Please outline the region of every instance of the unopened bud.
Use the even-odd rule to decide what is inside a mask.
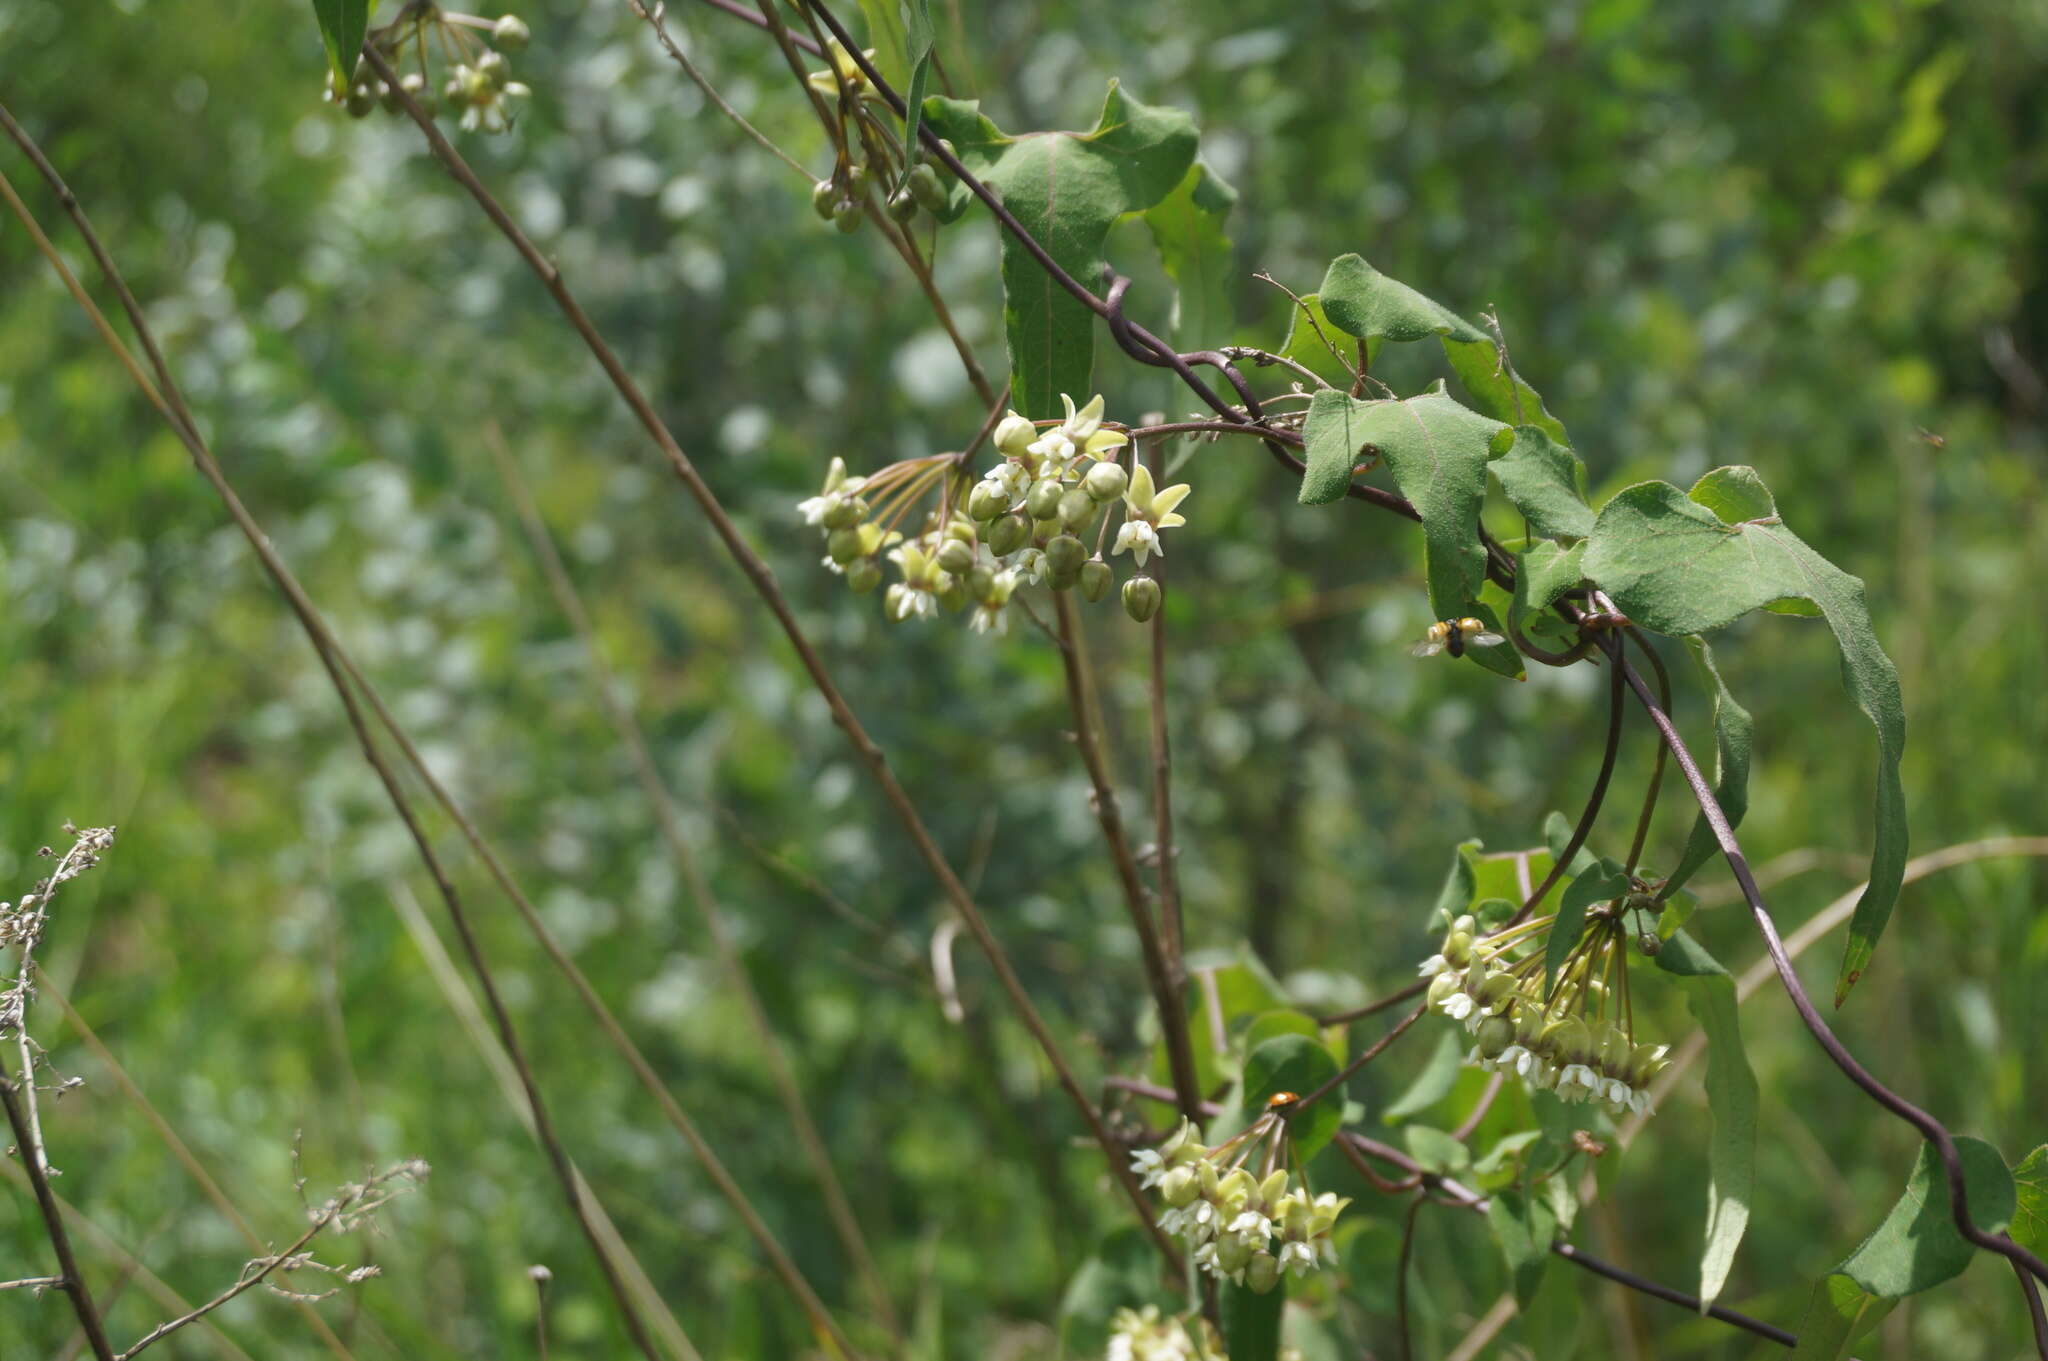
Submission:
[[[1006,514],[995,520],[989,529],[987,541],[992,553],[998,557],[1004,557],[1024,546],[1030,535],[1030,528],[1027,522],[1020,514]]]
[[[1135,576],[1124,584],[1122,598],[1127,615],[1135,621],[1141,623],[1149,621],[1158,610],[1162,595],[1158,581],[1148,576]]]
[[[1128,486],[1128,476],[1120,464],[1104,461],[1089,469],[1082,482],[1082,487],[1090,498],[1099,503],[1105,503],[1121,498]]]
[[[976,559],[974,549],[969,543],[957,538],[948,538],[938,551],[936,560],[943,570],[956,575],[964,575],[973,569]]]
[[[1048,566],[1057,574],[1077,574],[1088,556],[1086,547],[1078,538],[1070,534],[1060,534],[1048,541],[1044,549]]]
[[[908,178],[906,187],[917,203],[934,214],[944,211],[948,205],[948,193],[936,170],[928,164],[921,164],[913,168]]]
[[[997,487],[987,482],[976,483],[968,498],[967,505],[968,514],[975,520],[985,522],[993,520],[1002,515],[1009,507],[1009,498]]]
[[[1084,597],[1092,603],[1100,601],[1107,593],[1114,580],[1114,573],[1108,564],[1098,557],[1083,564],[1079,574],[1079,587]]]
[[[500,17],[492,27],[492,44],[505,52],[519,52],[528,45],[531,35],[528,25],[516,15],[507,14]]]
[[[1071,529],[1079,527],[1098,512],[1097,502],[1083,489],[1078,487],[1067,490],[1061,497],[1057,509],[1057,517],[1063,525]]]
[[[1504,1016],[1488,1016],[1479,1027],[1477,1033],[1477,1046],[1481,1055],[1489,1059],[1496,1058],[1515,1040],[1515,1025]]]
[[[1246,1282],[1255,1293],[1263,1294],[1271,1292],[1278,1283],[1280,1273],[1279,1262],[1270,1252],[1260,1251],[1252,1257],[1246,1269]]]
[[[919,210],[919,204],[914,195],[906,188],[899,188],[890,194],[886,202],[886,209],[891,219],[899,223],[908,223],[914,218]]]
[[[862,518],[863,508],[855,499],[843,497],[832,502],[823,513],[821,521],[826,530],[837,530],[856,526]]]
[[[850,234],[858,230],[862,216],[860,204],[852,198],[838,200],[832,210],[832,220],[835,227],[843,234]]]
[[[862,555],[862,540],[857,529],[849,527],[835,530],[828,535],[826,540],[827,552],[834,562],[844,566]]]
[[[1025,509],[1035,521],[1051,520],[1057,517],[1065,489],[1057,479],[1046,478],[1035,482],[1025,497]]]
[[[873,558],[861,558],[846,567],[845,575],[849,586],[857,595],[871,593],[882,581],[882,570]]]
[[[832,221],[838,200],[837,188],[830,179],[816,181],[811,196],[811,203],[815,213],[823,220]]]

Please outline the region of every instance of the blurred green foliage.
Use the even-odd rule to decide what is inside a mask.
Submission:
[[[945,1021],[919,967],[943,906],[780,640],[534,281],[398,122],[351,123],[319,100],[324,56],[302,4],[0,0],[0,94],[66,173],[137,288],[242,495],[820,1289],[855,1314],[853,1288],[733,998],[717,974],[485,449],[495,420],[529,474],[704,854],[922,1355],[1049,1356],[1064,1283],[1122,1209],[982,963],[957,948],[965,1022]],[[1205,160],[1236,188],[1233,337],[1278,347],[1289,309],[1256,269],[1306,292],[1348,250],[1467,314],[1496,311],[1519,367],[1573,431],[1601,500],[1626,482],[1754,462],[1803,538],[1865,580],[1910,712],[1905,776],[1917,849],[2041,826],[2048,383],[2048,10],[1998,1],[1325,3],[1272,11],[1189,0],[1170,5],[935,5],[944,75],[1006,128],[1089,126],[1107,81],[1197,114]],[[601,1284],[544,1169],[393,903],[439,911],[304,642],[213,500],[10,218],[0,228],[0,876],[18,894],[65,818],[122,826],[109,861],[59,899],[44,968],[266,1238],[296,1232],[291,1142],[303,1130],[309,1192],[404,1155],[435,1165],[427,1190],[335,1253],[386,1275],[321,1307],[360,1358],[532,1355],[531,1262],[550,1265],[553,1356],[622,1355]],[[1130,1071],[1146,1033],[1142,977],[1069,747],[1054,655],[1030,630],[991,644],[948,625],[893,628],[825,573],[792,508],[837,453],[857,469],[960,444],[981,416],[917,289],[871,233],[845,239],[810,216],[809,185],[736,133],[669,64],[626,7],[548,0],[519,67],[536,94],[514,133],[461,145],[568,278],[779,575],[1086,1072]],[[1352,1004],[1409,979],[1450,845],[1535,846],[1547,809],[1578,807],[1598,749],[1598,677],[1536,669],[1524,686],[1405,655],[1428,616],[1413,530],[1356,507],[1304,508],[1262,455],[1226,443],[1189,455],[1190,521],[1171,548],[1176,792],[1191,946],[1254,948],[1302,1005]],[[2038,863],[1987,859],[1911,887],[1840,1030],[1892,1083],[2016,1159],[2048,1135],[2048,921]],[[571,1149],[706,1357],[789,1356],[810,1339],[734,1220],[477,871],[455,856]],[[1916,1154],[1912,1133],[1857,1100],[1768,991],[1742,1014],[1763,1091],[1756,1217],[1724,1300],[1795,1326],[1813,1284],[1879,1221]],[[1747,844],[1755,861],[1812,852],[1773,897],[1788,928],[1856,882],[1875,767],[1818,621],[1760,616],[1733,628],[1715,655],[1758,730]],[[86,1085],[47,1114],[60,1191],[189,1298],[228,1282],[247,1252],[49,1001],[36,1034]],[[1579,1241],[1658,1280],[1693,1281],[1710,1129],[1694,1077],[1617,1165]],[[1969,1360],[2013,1355],[2022,1326],[2004,1267],[1979,1262],[1957,1284],[1899,1306],[1859,1354]],[[1554,1269],[1515,1345],[1553,1325],[1558,1284],[1583,1293],[1584,1355],[1749,1356],[1773,1347]],[[770,44],[708,8],[674,5],[671,26],[735,104],[822,173],[819,138]],[[1508,1283],[1481,1219],[1422,1216],[1418,1354],[1442,1355]],[[1133,820],[1146,818],[1141,636],[1106,607],[1089,616]],[[1385,1354],[1398,1207],[1367,1194],[1355,1209],[1340,1329]],[[1002,368],[997,241],[974,214],[943,236],[938,276],[986,367]],[[261,1358],[325,1356],[288,1305],[256,1292],[221,1312],[221,1328]],[[61,1298],[0,1295],[0,1355],[54,1355],[70,1330]],[[1101,346],[1095,376],[1116,414],[1185,410],[1187,396]],[[1135,221],[1109,236],[1137,316],[1163,326],[1170,292]],[[1622,843],[1651,749],[1635,720],[1598,848]],[[26,1198],[9,1191],[0,1276],[48,1269]],[[749,845],[790,859],[879,923],[901,952],[843,921]],[[1416,1040],[1353,1084],[1373,1119],[1425,1064]],[[1689,928],[1734,968],[1757,949],[1743,914],[1710,908]],[[77,266],[85,256],[12,148],[0,161]],[[1675,859],[1690,819],[1668,790],[1651,863]],[[132,1284],[111,1309],[124,1338],[163,1314]],[[1706,750],[1707,704],[1681,666],[1684,720]],[[1803,962],[1816,990],[1833,975],[1833,941]],[[1652,999],[1667,1034],[1686,1029],[1680,998]],[[197,1328],[159,1353],[220,1355]],[[1434,373],[1416,346],[1389,378]],[[103,1293],[121,1268],[87,1247]]]

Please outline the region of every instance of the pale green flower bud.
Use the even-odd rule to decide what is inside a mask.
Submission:
[[[1009,498],[997,487],[987,482],[977,483],[968,498],[967,507],[969,515],[977,521],[987,522],[995,519],[1009,509]]]
[[[1433,1008],[1438,1007],[1454,993],[1459,990],[1462,983],[1462,976],[1455,971],[1447,971],[1438,974],[1432,979],[1426,993],[1426,1003]]]
[[[1068,591],[1077,587],[1080,579],[1079,568],[1068,570],[1049,569],[1046,581],[1051,588],[1057,591]]]
[[[1069,489],[1063,493],[1058,502],[1057,517],[1066,528],[1078,528],[1097,512],[1097,501],[1079,487]]]
[[[1252,1256],[1246,1270],[1246,1283],[1258,1294],[1270,1293],[1279,1281],[1280,1271],[1278,1260],[1270,1252],[1260,1251]]]
[[[359,119],[365,117],[376,107],[377,99],[372,87],[366,82],[358,82],[351,87],[345,101],[345,109],[351,117]]]
[[[1028,452],[1028,446],[1037,439],[1036,427],[1030,420],[1012,411],[999,423],[993,435],[994,444],[1006,457],[1018,459],[1024,458]]]
[[[1247,1268],[1254,1251],[1254,1246],[1239,1235],[1226,1233],[1216,1241],[1215,1267],[1218,1274],[1227,1276]]]
[[[1228,1208],[1226,1219],[1233,1218],[1249,1204],[1258,1191],[1257,1183],[1251,1174],[1242,1167],[1232,1169],[1220,1179],[1220,1197],[1211,1197],[1218,1200],[1219,1208]]]
[[[509,64],[506,58],[500,51],[484,51],[476,60],[475,69],[488,83],[492,89],[503,90],[509,80]]]
[[[1160,1185],[1161,1197],[1170,1208],[1183,1208],[1199,1197],[1201,1189],[1200,1176],[1192,1165],[1180,1165],[1168,1169],[1163,1175]]]
[[[850,234],[858,230],[862,219],[862,211],[859,203],[850,197],[839,201],[833,207],[832,220],[835,227],[843,234]]]
[[[1598,1066],[1610,1077],[1623,1077],[1626,1073],[1631,1054],[1632,1047],[1626,1036],[1610,1023],[1603,1023],[1597,1046]]]
[[[1049,521],[1057,517],[1065,489],[1057,479],[1047,478],[1035,482],[1025,497],[1025,510],[1035,521]]]
[[[956,575],[963,575],[973,570],[976,560],[974,549],[971,544],[956,537],[948,537],[937,552],[936,559],[941,569]]]
[[[865,509],[855,498],[842,498],[829,505],[822,514],[821,523],[829,531],[853,527],[861,521]]]
[[[1033,533],[1036,540],[1042,543],[1056,536],[1062,532],[1063,527],[1056,517],[1033,520]]]
[[[1148,576],[1137,576],[1126,582],[1122,590],[1122,599],[1126,612],[1134,621],[1142,623],[1150,620],[1159,609],[1162,593],[1157,581]]]
[[[919,204],[914,195],[906,188],[898,188],[889,195],[886,201],[886,210],[891,219],[900,224],[909,223],[916,215],[919,210]]]
[[[1015,514],[1007,514],[995,520],[988,531],[988,544],[992,553],[999,557],[1004,557],[1025,546],[1030,536],[1030,527],[1022,516]]]
[[[937,172],[931,165],[921,164],[912,169],[906,186],[917,203],[936,215],[948,207],[948,193]]]
[[[834,562],[844,566],[862,555],[863,543],[857,528],[847,527],[834,530],[827,536],[826,544],[828,554]]]
[[[1287,1189],[1288,1175],[1284,1168],[1280,1168],[1268,1175],[1258,1186],[1258,1197],[1260,1205],[1275,1206]]]
[[[833,219],[838,200],[837,186],[830,179],[820,179],[814,186],[811,197],[811,203],[815,213],[823,220],[829,221]]]
[[[1101,601],[1113,583],[1114,577],[1112,569],[1098,557],[1082,565],[1079,575],[1079,587],[1084,597],[1092,603]]]
[[[1446,963],[1456,970],[1468,967],[1472,961],[1473,938],[1467,931],[1454,931],[1446,937],[1442,951]]]
[[[1049,540],[1045,546],[1046,561],[1055,574],[1078,573],[1088,556],[1086,547],[1081,540],[1070,534],[1060,534]]]
[[[1477,1033],[1477,1047],[1480,1054],[1487,1059],[1497,1058],[1514,1040],[1515,1030],[1513,1023],[1503,1016],[1490,1016],[1480,1024]]]
[[[845,575],[849,586],[856,594],[868,594],[882,582],[882,569],[872,558],[862,558],[846,567]]]
[[[519,52],[528,45],[531,36],[529,26],[515,15],[507,14],[500,17],[492,27],[492,41],[495,47],[507,52]]]
[[[1120,464],[1105,461],[1089,469],[1082,481],[1082,488],[1090,498],[1099,503],[1106,503],[1122,497],[1128,486],[1128,476]]]
[[[964,578],[964,586],[970,596],[978,602],[989,603],[995,591],[995,574],[991,568],[977,565],[967,572]]]

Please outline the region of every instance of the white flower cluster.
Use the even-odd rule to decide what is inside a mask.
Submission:
[[[1191,1245],[1195,1262],[1209,1273],[1264,1293],[1274,1288],[1285,1270],[1305,1276],[1321,1264],[1334,1264],[1337,1258],[1329,1233],[1349,1200],[1328,1192],[1311,1197],[1305,1186],[1293,1186],[1285,1168],[1274,1168],[1261,1178],[1227,1160],[1232,1149],[1244,1143],[1247,1153],[1261,1144],[1260,1134],[1283,1137],[1278,1117],[1267,1116],[1238,1138],[1213,1149],[1198,1142],[1193,1124],[1186,1120],[1159,1148],[1140,1150],[1133,1155],[1132,1170],[1140,1174],[1143,1187],[1157,1187],[1168,1208],[1158,1217],[1160,1227]]]
[[[1533,1089],[1553,1091],[1561,1100],[1603,1104],[1611,1114],[1653,1114],[1648,1084],[1668,1066],[1668,1046],[1638,1043],[1605,1012],[1605,988],[1596,978],[1567,975],[1546,1001],[1540,950],[1510,962],[1507,955],[1541,943],[1540,931],[1550,919],[1540,919],[1531,931],[1510,931],[1493,938],[1477,938],[1475,918],[1461,915],[1453,924],[1440,952],[1422,963],[1419,972],[1432,980],[1426,996],[1429,1006],[1464,1024],[1478,1041],[1468,1060],[1488,1071],[1501,1071],[1523,1078]],[[1623,949],[1617,939],[1603,943],[1602,948]]]
[[[1157,1305],[1146,1305],[1142,1309],[1122,1308],[1112,1317],[1105,1361],[1217,1361],[1221,1350],[1207,1345],[1190,1331],[1191,1326],[1206,1334],[1209,1330],[1205,1321],[1195,1318],[1190,1325],[1175,1317],[1163,1316]]]

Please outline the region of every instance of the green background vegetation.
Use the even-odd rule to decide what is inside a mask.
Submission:
[[[920,965],[943,905],[768,621],[531,277],[398,122],[351,123],[319,101],[322,52],[305,4],[0,0],[0,94],[67,174],[147,306],[241,494],[829,1302],[858,1300],[767,1080],[522,536],[485,441],[499,423],[594,611],[924,1356],[1046,1356],[1065,1279],[1123,1210],[982,962],[958,947],[965,1024],[943,1020]],[[1335,3],[1267,9],[1189,0],[1169,5],[1014,4],[935,6],[950,74],[1005,128],[1091,126],[1106,80],[1197,113],[1208,161],[1239,189],[1233,341],[1278,345],[1287,305],[1253,270],[1308,290],[1350,250],[1468,315],[1496,308],[1519,367],[1572,429],[1600,500],[1627,482],[1754,462],[1803,538],[1866,581],[1911,717],[1905,772],[1917,849],[2044,827],[2044,416],[2048,416],[2048,9],[2002,3]],[[267,1238],[297,1231],[289,1148],[301,1130],[312,1190],[405,1155],[434,1164],[429,1188],[335,1254],[386,1273],[322,1309],[362,1359],[532,1355],[529,1262],[550,1264],[557,1357],[623,1355],[599,1281],[551,1182],[393,902],[440,912],[303,639],[206,489],[10,219],[0,229],[0,883],[18,895],[65,818],[122,827],[107,864],[64,894],[42,957],[50,976]],[[1085,1072],[1128,1071],[1146,1033],[1141,973],[1068,742],[1055,658],[1040,638],[973,639],[954,623],[893,628],[825,573],[793,509],[836,453],[856,469],[960,445],[982,415],[913,284],[870,232],[846,239],[810,216],[807,185],[707,109],[622,3],[532,8],[531,106],[512,135],[461,146],[565,273],[780,578],[995,922]],[[1577,807],[1598,751],[1599,676],[1535,671],[1526,686],[1405,655],[1428,618],[1413,530],[1355,506],[1310,507],[1251,445],[1199,449],[1187,527],[1170,538],[1178,806],[1191,945],[1256,951],[1305,1006],[1352,1004],[1410,979],[1451,845],[1533,846],[1548,809]],[[1908,888],[1874,968],[1838,1018],[1843,1037],[1895,1086],[2016,1160],[2048,1134],[2048,924],[2038,863],[1986,860]],[[734,1220],[484,880],[438,823],[536,1057],[567,1142],[706,1357],[789,1357],[807,1334]],[[1768,990],[1742,1012],[1764,1097],[1756,1215],[1725,1302],[1795,1327],[1811,1283],[1880,1220],[1916,1155],[1912,1133],[1855,1097]],[[1773,900],[1788,929],[1858,881],[1875,758],[1819,622],[1760,615],[1730,629],[1718,657],[1759,728],[1747,844],[1756,862],[1806,852]],[[48,1114],[60,1191],[188,1297],[211,1294],[247,1254],[48,999],[35,1032],[84,1087]],[[1709,1126],[1694,1077],[1615,1167],[1578,1240],[1658,1280],[1694,1280]],[[1979,1260],[1958,1284],[1902,1305],[1860,1354],[1969,1359],[2017,1355],[2022,1325],[2005,1265]],[[674,29],[749,116],[822,169],[817,132],[766,42],[704,8],[676,5]],[[1477,1216],[1423,1216],[1417,1354],[1442,1355],[1507,1279]],[[1586,1355],[1737,1357],[1778,1349],[1577,1276]],[[1140,634],[1108,604],[1088,613],[1134,819],[1145,812]],[[978,213],[944,234],[939,274],[986,366],[1002,366],[995,237]],[[1386,1356],[1394,1205],[1365,1196],[1343,1329]],[[260,1358],[324,1356],[287,1305],[258,1293],[224,1311],[222,1328]],[[70,1334],[62,1300],[0,1294],[0,1355],[45,1357]],[[1187,396],[1101,347],[1095,377],[1117,416],[1186,409]],[[1138,317],[1163,321],[1168,295],[1140,226],[1111,233]],[[1444,1027],[1435,1023],[1353,1086],[1373,1124]],[[0,1276],[46,1270],[38,1225],[13,1190],[0,1221]],[[1622,846],[1651,746],[1637,717],[1597,849]],[[1758,950],[1745,914],[1714,906],[1692,928],[1732,968]],[[852,926],[749,845],[800,866],[881,927]],[[0,164],[81,265],[54,205],[10,148]],[[1670,789],[1650,863],[1674,858],[1690,819]],[[124,1338],[162,1314],[132,1287],[111,1312]],[[1816,996],[1831,990],[1835,940],[1802,961]],[[1704,705],[1683,666],[1681,717],[1704,749]],[[1669,989],[1652,1004],[1670,1038],[1689,1024]],[[197,1329],[162,1354],[221,1355]]]

